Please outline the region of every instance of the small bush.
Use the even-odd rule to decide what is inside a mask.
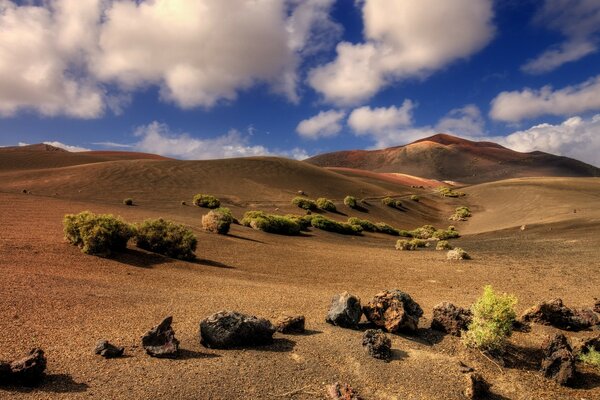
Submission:
[[[385,197],[387,198],[382,199],[382,204],[389,207],[399,209],[403,208],[402,207],[402,201],[400,200],[396,200],[390,197]]]
[[[592,366],[600,369],[600,352],[596,350],[596,349],[592,347],[588,347],[585,351],[580,354],[579,355],[579,360],[585,364],[590,365]]]
[[[468,206],[462,206],[457,208],[456,207],[455,213],[449,217],[449,220],[456,221],[464,221],[468,218],[472,216],[472,214]]]
[[[427,242],[423,240],[419,239],[417,239],[407,240],[401,239],[396,242],[395,248],[398,250],[406,250],[411,251],[421,247],[425,247],[427,246]]]
[[[413,236],[412,232],[407,230],[397,230],[398,236],[409,238],[412,238]]]
[[[203,216],[201,221],[203,230],[210,232],[221,234],[226,234],[229,232],[230,226],[233,223],[234,219],[231,212],[228,208],[219,208],[210,211],[205,215]]]
[[[340,223],[320,215],[317,215],[312,218],[311,225],[318,229],[348,235],[361,235],[363,230],[361,226],[357,225],[353,225],[346,223]]]
[[[436,231],[436,228],[431,225],[424,225],[423,227],[417,228],[412,231],[411,232],[411,236],[415,238],[422,239],[431,239]]]
[[[399,231],[391,226],[383,222],[380,222],[375,224],[377,231],[378,232],[394,236],[399,236]]]
[[[335,212],[338,210],[337,209],[335,205],[332,201],[326,198],[319,198],[316,200],[316,204],[320,209],[331,212]]]
[[[460,237],[460,236],[459,232],[454,229],[450,229],[455,227],[450,227],[446,230],[438,229],[432,234],[432,238],[441,240],[445,240],[452,239]]]
[[[410,198],[412,201],[418,202],[420,201],[420,197],[417,195],[411,195]]]
[[[65,215],[63,222],[65,238],[72,244],[80,247],[82,252],[89,254],[101,256],[108,256],[117,251],[125,250],[128,241],[132,236],[134,232],[132,227],[117,217],[110,215],[98,215],[85,211],[78,214],[71,214]]]
[[[129,206],[133,206],[134,202],[133,203],[133,199],[129,198],[127,198],[123,200],[123,204]]]
[[[160,254],[173,258],[185,260],[192,260],[196,257],[194,253],[197,245],[197,239],[191,230],[184,226],[160,218],[158,219],[149,219],[138,225],[135,238],[137,247]]]
[[[453,246],[449,244],[450,243],[446,240],[439,240],[436,245],[436,249],[437,251],[448,250],[452,250],[453,248]]]
[[[470,260],[471,256],[465,251],[461,248],[460,247],[456,247],[456,248],[450,250],[447,254],[447,260],[457,260],[455,261],[462,260]]]
[[[290,219],[298,224],[299,224],[301,232],[302,231],[308,231],[308,228],[311,227],[312,215],[306,215],[302,216],[298,215],[287,215],[284,217]]]
[[[514,308],[517,302],[516,296],[505,294],[496,294],[491,286],[487,285],[484,289],[483,294],[472,307],[472,322],[468,325],[468,330],[463,336],[465,344],[470,347],[474,347],[487,352],[501,351],[505,347],[508,337],[512,334],[512,330],[516,315]]]
[[[441,187],[437,189],[438,194],[442,197],[449,197],[456,198],[465,196],[465,192],[456,191],[452,189],[449,187]]]
[[[292,204],[306,210],[315,210],[318,208],[316,203],[314,201],[300,197],[296,197],[292,200]]]
[[[344,199],[344,204],[349,207],[355,209],[359,206],[358,205],[356,198],[352,196],[346,196]]]
[[[241,222],[242,225],[246,226],[269,233],[288,235],[298,235],[301,230],[301,225],[293,219],[289,217],[277,215],[268,214],[262,211],[249,211],[244,214],[244,217]]]
[[[215,197],[211,195],[202,194],[198,194],[193,197],[193,204],[196,206],[206,208],[214,209],[220,207],[221,202],[220,201],[220,200]]]
[[[377,226],[373,223],[367,220],[364,220],[356,217],[352,217],[348,219],[347,223],[351,225],[356,225],[360,226],[363,230],[363,231],[372,232],[378,232],[378,230]]]

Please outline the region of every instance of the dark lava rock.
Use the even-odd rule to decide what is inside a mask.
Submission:
[[[349,292],[343,292],[343,293],[336,295],[332,298],[330,307],[325,321],[334,325],[348,328],[352,328],[356,327],[362,315],[362,311],[360,301],[358,297],[348,293]]]
[[[549,325],[566,330],[578,331],[600,324],[600,318],[590,309],[572,309],[564,306],[561,299],[553,299],[553,300],[542,302],[525,311],[520,320],[526,322],[533,322],[545,325]]]
[[[121,357],[124,352],[124,347],[118,347],[113,345],[106,340],[100,340],[96,345],[94,352],[95,354],[100,355],[106,358],[114,358]]]
[[[391,340],[382,330],[378,329],[370,329],[365,331],[363,337],[362,344],[371,356],[375,358],[384,360],[389,361],[392,355],[391,348]]]
[[[544,375],[547,378],[553,379],[561,385],[568,385],[572,380],[575,374],[575,358],[566,337],[562,334],[557,334],[553,337],[549,337],[544,341],[543,348],[544,357],[541,364],[541,368]]]
[[[272,337],[276,330],[270,321],[266,319],[242,314],[237,312],[225,311],[221,311],[208,317],[200,322],[200,341],[202,345],[211,348],[230,348],[262,345],[271,343],[273,339]]]
[[[153,357],[162,358],[177,358],[179,347],[179,342],[175,337],[175,333],[171,326],[173,317],[169,316],[163,320],[160,324],[149,331],[142,337],[142,344],[147,353],[148,354]]]
[[[302,314],[297,316],[284,316],[278,319],[275,324],[276,328],[278,332],[286,334],[295,333],[305,333],[305,318]]]
[[[359,394],[349,385],[346,383],[337,382],[333,384],[326,387],[326,392],[329,398],[333,400],[362,400]]]
[[[477,373],[471,373],[466,376],[466,386],[465,395],[467,399],[475,400],[482,399],[489,399],[490,395],[490,386],[488,382],[483,378],[483,376]]]
[[[44,372],[46,368],[47,361],[42,349],[37,348],[32,350],[31,350],[27,356],[19,360],[14,361],[10,363],[4,363],[0,362],[0,383],[7,384],[20,384],[28,386],[37,385],[43,377]]]
[[[388,332],[407,331],[416,331],[418,326],[419,319],[423,314],[421,307],[406,293],[399,290],[386,291],[376,294],[368,304],[363,307],[363,311],[369,321],[380,327],[385,328]]]
[[[471,322],[472,314],[470,310],[459,307],[447,302],[443,302],[433,307],[433,318],[431,324],[432,329],[436,330],[457,336],[461,336],[462,331],[467,330],[468,324]]]
[[[594,312],[599,313],[600,313],[600,300],[597,300],[595,303],[593,310]]]

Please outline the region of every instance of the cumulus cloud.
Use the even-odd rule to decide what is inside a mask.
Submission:
[[[596,0],[546,0],[534,18],[534,23],[538,26],[559,32],[565,37],[565,41],[548,49],[534,59],[528,61],[522,68],[524,72],[535,74],[547,72],[555,69],[566,63],[576,61],[598,50],[598,33],[600,33],[600,3]]]
[[[475,137],[480,136],[483,134],[485,127],[485,122],[479,109],[476,105],[471,104],[466,106],[452,110],[436,124],[436,129],[440,132],[449,133],[466,137]]]
[[[590,118],[572,117],[559,124],[554,125],[546,123],[534,126],[529,129],[515,132],[505,137],[492,138],[501,144],[518,151],[525,152],[537,150],[571,157],[600,167],[600,133],[600,113]]]
[[[49,145],[60,148],[72,152],[78,152],[91,151],[91,149],[73,145],[69,145],[58,141],[45,141],[42,143]],[[24,142],[18,142],[18,146],[28,146],[31,144]]]
[[[498,121],[517,122],[527,118],[532,118],[544,115],[566,116],[600,109],[600,75],[579,84],[555,90],[550,86],[546,86],[538,90],[526,88],[521,91],[502,92],[492,100],[491,105],[490,116]]]
[[[312,139],[334,137],[342,130],[342,120],[345,116],[345,111],[328,110],[330,111],[322,111],[310,118],[302,121],[297,125],[296,130],[299,135],[305,138]]]
[[[394,130],[411,125],[412,121],[412,113],[414,105],[411,100],[406,99],[400,107],[392,106],[388,107],[372,108],[365,106],[353,110],[348,119],[348,125],[359,135],[366,134],[381,133],[387,131]]]
[[[356,44],[344,42],[337,45],[337,57],[334,61],[311,70],[309,74],[309,84],[330,102],[344,105],[355,104],[368,99],[388,84],[408,77],[422,77],[458,59],[467,57],[484,47],[493,38],[494,28],[492,21],[493,13],[491,0],[460,0],[446,1],[430,0],[414,1],[392,0],[384,2],[376,0],[365,0],[362,6],[365,42]]]

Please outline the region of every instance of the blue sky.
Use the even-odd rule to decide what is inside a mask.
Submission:
[[[117,149],[153,152],[184,159],[214,158],[271,154],[300,158],[328,151],[359,148],[378,148],[403,144],[441,131],[477,140],[493,140],[519,151],[541,150],[574,157],[600,166],[600,2],[596,0],[420,0],[365,0],[199,1],[171,0],[119,1],[84,0],[14,1],[0,0],[0,145],[45,142],[88,149]]]

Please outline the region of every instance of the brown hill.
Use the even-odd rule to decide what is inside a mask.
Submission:
[[[444,134],[438,134],[406,145],[373,151],[356,150],[327,153],[310,158],[306,162],[323,167],[341,167],[368,170],[378,172],[390,172],[403,173],[433,179],[458,181],[468,183],[475,183],[520,177],[549,176],[594,177],[600,176],[600,168],[569,158],[541,152],[520,153],[491,142],[476,142]]]

